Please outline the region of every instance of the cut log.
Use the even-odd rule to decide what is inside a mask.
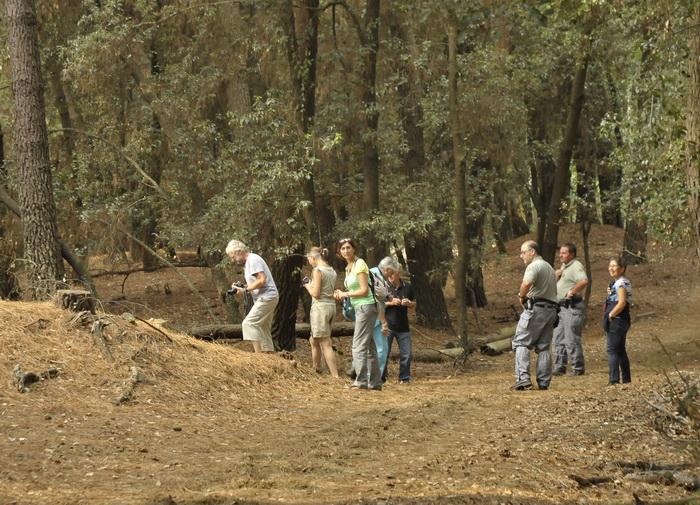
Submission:
[[[232,324],[224,325],[210,325],[195,327],[187,329],[178,328],[165,324],[164,327],[198,338],[211,340],[224,339],[242,339],[242,325],[236,325]],[[331,337],[353,336],[354,331],[354,323],[349,322],[332,323]],[[310,336],[310,325],[307,323],[296,323],[295,328],[297,338],[303,338],[308,339]]]
[[[488,343],[480,347],[480,351],[484,354],[493,356],[498,355],[511,349],[512,341],[512,337],[508,337],[497,341]]]
[[[458,348],[442,349],[443,350],[431,349],[418,349],[413,351],[413,361],[419,362],[434,363],[457,358],[463,354],[463,348],[459,347]]]
[[[569,478],[577,482],[580,487],[586,487],[615,481],[610,477],[601,477],[597,476],[587,477],[579,476],[574,474],[570,474]]]
[[[627,474],[624,478],[629,481],[646,483],[651,484],[676,485],[682,486],[691,491],[697,490],[700,486],[700,482],[697,476],[686,472],[660,471],[646,471],[642,472],[636,472]]]
[[[93,314],[95,313],[94,299],[91,292],[86,290],[56,290],[56,301],[57,305],[65,309],[77,312],[88,311]]]
[[[486,344],[508,338],[512,338],[515,334],[517,326],[511,326],[500,329],[496,332],[490,333],[482,337],[475,339],[477,347],[481,347]]]

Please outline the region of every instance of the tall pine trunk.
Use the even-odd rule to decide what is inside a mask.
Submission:
[[[301,283],[301,271],[305,257],[302,250],[296,250],[297,254],[290,255],[280,260],[276,260],[272,265],[271,272],[279,293],[279,302],[275,312],[272,330],[273,337],[279,350],[294,351],[296,347],[296,333],[295,329],[296,313],[299,302],[299,295]]]
[[[590,54],[590,31],[584,35],[584,55],[575,72],[571,93],[571,98],[565,131],[558,155],[553,192],[550,200],[544,236],[542,244],[542,256],[548,263],[553,264],[556,255],[561,214],[561,206],[570,184],[570,165],[574,149],[578,139],[579,122],[584,101],[584,90]]]
[[[451,248],[449,244],[449,229],[432,225],[428,230],[406,234],[404,238],[408,268],[417,301],[417,317],[421,325],[454,334],[443,290],[447,278],[440,265],[449,262],[451,255]],[[423,86],[412,60],[400,58],[397,63],[397,73],[401,76],[397,88],[400,99],[398,111],[406,141],[407,149],[401,158],[402,175],[406,176],[410,183],[421,179],[425,174],[427,162],[426,158],[422,108]],[[400,16],[397,9],[390,13],[395,16],[389,19],[390,30],[394,37],[404,43],[407,51],[414,47],[415,41],[406,20]],[[443,207],[436,212],[447,211]]]
[[[56,290],[56,281],[62,278],[64,272],[57,227],[57,213],[53,193],[53,185],[45,114],[44,85],[41,68],[37,18],[34,0],[6,0],[6,10],[15,114],[14,137],[20,187],[20,196],[19,200],[23,223],[24,252],[35,291],[40,298]]]
[[[447,29],[448,33],[448,98],[454,169],[454,181],[455,185],[454,202],[454,218],[455,238],[457,250],[454,271],[455,292],[457,311],[457,332],[463,349],[468,349],[467,302],[467,289],[466,282],[469,257],[469,248],[467,230],[467,219],[466,212],[467,206],[465,157],[463,151],[457,83],[458,68],[457,57],[457,48],[458,30],[456,13],[452,12],[449,16]]]
[[[700,7],[696,7],[692,15],[689,45],[688,73],[690,77],[689,87],[687,95],[688,112],[687,117],[686,168],[686,181],[688,192],[688,209],[694,260],[700,269],[700,149],[700,27]]]

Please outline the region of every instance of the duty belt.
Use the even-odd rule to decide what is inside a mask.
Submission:
[[[547,307],[556,308],[560,305],[558,303],[548,299],[542,298],[532,298],[532,299],[534,306],[541,307]]]
[[[566,298],[564,299],[563,299],[558,302],[561,307],[568,308],[574,308],[580,303],[583,301],[582,298]]]

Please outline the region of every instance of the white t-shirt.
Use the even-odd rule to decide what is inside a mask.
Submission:
[[[265,261],[258,255],[253,253],[249,253],[244,268],[244,274],[247,284],[250,285],[254,283],[257,279],[255,275],[260,272],[263,272],[266,278],[266,285],[258,289],[250,291],[254,301],[260,298],[277,298],[279,295],[277,288],[271,273]]]

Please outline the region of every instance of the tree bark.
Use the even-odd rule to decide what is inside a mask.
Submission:
[[[279,293],[279,302],[275,312],[272,330],[273,337],[279,350],[294,351],[296,347],[296,341],[295,324],[301,286],[301,270],[305,257],[302,250],[298,250],[296,254],[290,255],[274,262],[271,271]]]
[[[417,301],[417,316],[421,325],[454,334],[443,290],[446,280],[446,274],[441,274],[441,264],[450,261],[450,252],[449,237],[442,227],[432,226],[423,232],[407,234],[404,238],[408,269]],[[426,157],[424,131],[422,126],[423,112],[421,101],[423,97],[423,87],[412,60],[400,58],[397,64],[397,71],[400,76],[397,93],[400,98],[398,113],[408,148],[401,158],[401,172],[411,183],[423,177],[426,169]],[[394,10],[389,21],[389,28],[393,36],[405,44],[408,49],[414,46],[414,37],[407,27],[407,21]]]
[[[696,267],[700,269],[700,27],[700,7],[695,6],[690,23],[688,73],[690,77],[689,87],[687,95],[686,170],[686,181],[688,193],[688,208],[691,238],[693,249],[693,257]]]
[[[434,234],[430,233],[427,237],[406,238],[406,252],[411,279],[417,302],[417,318],[420,325],[454,335],[453,325],[448,311],[443,289],[447,277],[443,274],[438,274],[432,271],[431,262],[441,259],[447,260],[450,258],[443,258],[445,251],[449,251],[447,241],[443,242]]]
[[[570,165],[574,149],[578,139],[579,122],[584,102],[584,91],[588,65],[590,58],[590,38],[592,27],[584,32],[583,49],[584,53],[581,62],[577,65],[571,92],[571,99],[564,136],[560,147],[553,190],[549,205],[544,237],[542,245],[542,256],[548,263],[553,264],[556,255],[562,203],[570,185]]]
[[[469,256],[469,248],[467,230],[467,218],[466,213],[467,205],[465,157],[463,153],[462,138],[459,118],[460,112],[459,108],[457,82],[458,67],[457,62],[457,44],[458,30],[456,13],[450,12],[448,20],[448,97],[450,124],[455,175],[455,208],[454,217],[455,239],[457,250],[457,257],[455,261],[454,273],[455,291],[457,311],[457,333],[463,348],[468,350],[467,303],[467,296],[466,281]]]
[[[53,187],[45,113],[44,84],[41,68],[40,51],[38,37],[38,23],[34,0],[6,0],[6,10],[15,114],[15,149],[19,173],[20,189],[19,201],[23,222],[24,252],[37,295],[43,297],[54,292],[64,272],[59,243],[57,224],[57,213],[53,193]]]
[[[628,207],[627,218],[623,243],[622,257],[624,257],[630,266],[647,262],[647,217],[632,207]],[[653,61],[651,48],[646,46],[641,55],[641,81],[653,70],[651,62]],[[632,185],[629,200],[633,202],[644,202],[646,198],[643,188],[637,183]],[[637,113],[640,117],[650,97],[650,92],[642,92],[637,95]],[[649,29],[645,24],[642,28],[642,37],[647,40]],[[646,170],[646,167],[639,163],[636,170]],[[639,203],[634,206],[639,207]]]
[[[364,177],[363,204],[365,215],[368,219],[379,210],[379,174],[380,168],[379,149],[377,143],[379,116],[379,109],[377,103],[376,85],[379,42],[380,0],[366,0],[362,22],[361,46],[360,51],[362,55],[361,80],[358,90],[359,97],[363,114],[363,131],[361,136],[363,177]],[[366,238],[365,258],[369,265],[376,265],[386,253],[385,248],[380,242],[370,236]]]
[[[292,85],[297,121],[304,135],[309,134],[314,122],[316,106],[316,77],[318,45],[318,29],[319,23],[318,14],[319,0],[302,0],[295,16],[292,0],[285,0],[284,4],[285,12],[283,29],[286,34],[287,56]],[[304,198],[308,203],[303,212],[308,240],[310,244],[321,245],[322,241],[319,232],[319,222],[313,172],[308,175],[303,181]]]

